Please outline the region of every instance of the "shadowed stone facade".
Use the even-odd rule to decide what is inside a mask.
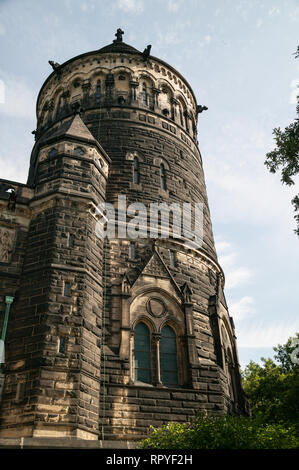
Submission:
[[[0,322],[4,322],[5,296],[15,297],[10,310],[5,346],[5,364],[1,376],[4,381],[0,407],[0,438],[67,437],[91,440],[136,439],[147,434],[149,425],[159,426],[170,421],[186,422],[200,410],[215,414],[231,413],[248,414],[248,407],[241,383],[233,320],[229,314],[224,295],[224,273],[217,262],[201,158],[197,140],[197,116],[205,107],[199,106],[187,81],[172,67],[149,54],[149,48],[142,53],[122,41],[122,33],[118,31],[116,41],[102,49],[75,57],[61,65],[52,63],[53,72],[44,83],[37,99],[37,126],[27,185],[0,179]],[[96,236],[96,225],[99,217],[97,207],[102,201],[117,205],[119,195],[125,195],[128,203],[203,203],[203,245],[197,249],[187,248],[184,238],[136,238],[133,256],[130,238],[101,239]],[[135,342],[136,328],[140,323],[148,333],[149,381],[139,380]],[[165,384],[164,339],[166,330],[174,335],[176,384]]]

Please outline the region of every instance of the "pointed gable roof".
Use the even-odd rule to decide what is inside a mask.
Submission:
[[[127,273],[131,283],[132,288],[141,276],[149,276],[167,279],[173,284],[175,289],[181,298],[182,296],[182,292],[162,258],[158,251],[156,247],[154,247],[154,251],[147,259],[144,264],[142,269],[133,277],[131,273]]]
[[[58,126],[54,128],[50,128],[41,138],[38,144],[42,145],[49,142],[49,141],[56,140],[67,137],[86,141],[89,143],[98,144],[98,143],[85,124],[79,114],[75,114],[71,119],[64,121]]]
[[[37,159],[40,148],[48,144],[54,143],[59,140],[68,139],[90,144],[95,145],[103,156],[104,156],[108,163],[110,163],[111,159],[100,144],[91,133],[83,121],[79,113],[76,113],[70,118],[60,122],[58,126],[52,127],[45,132],[35,144],[32,151],[30,162],[30,166],[27,184],[30,188],[34,183],[36,169]]]

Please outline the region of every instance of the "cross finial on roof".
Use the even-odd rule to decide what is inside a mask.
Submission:
[[[124,31],[120,28],[118,28],[116,33],[115,35],[117,39],[113,42],[122,42],[122,36],[124,33]]]

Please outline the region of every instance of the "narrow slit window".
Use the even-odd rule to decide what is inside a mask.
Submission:
[[[172,250],[170,250],[170,263],[172,267],[175,267],[176,265],[176,261],[175,252]]]
[[[101,81],[99,80],[97,81],[96,90],[96,103],[99,103],[101,98]]]
[[[181,109],[179,110],[180,118],[180,123],[182,127],[184,127],[183,114]]]
[[[166,190],[166,174],[165,167],[163,163],[161,163],[160,166],[160,181],[161,189]]]
[[[147,105],[147,89],[145,81],[142,86],[142,98],[143,104]]]
[[[64,285],[64,296],[70,296],[70,284],[69,282],[65,282]]]
[[[134,157],[133,166],[133,180],[134,184],[139,184],[140,180],[140,179],[139,161],[137,157]]]
[[[65,337],[61,336],[60,338],[59,336],[59,344],[58,349],[59,353],[65,353]]]
[[[131,260],[134,260],[135,258],[136,252],[135,247],[135,243],[133,242],[130,243],[129,252],[129,256]]]
[[[19,384],[18,382],[17,391],[17,397],[16,397],[18,401],[20,401],[24,399],[25,395],[25,382],[20,382]]]
[[[70,234],[69,233],[68,242],[68,246],[69,248],[73,248],[74,246],[74,235]]]

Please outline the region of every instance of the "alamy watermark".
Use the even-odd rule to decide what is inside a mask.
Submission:
[[[186,247],[196,249],[202,247],[203,235],[203,203],[173,203],[169,204],[165,203],[150,203],[147,207],[144,203],[137,202],[127,205],[127,200],[126,195],[119,195],[116,207],[112,204],[103,202],[97,206],[96,211],[98,218],[96,226],[96,235],[100,238],[105,238],[112,239],[119,238],[135,240],[139,238],[173,238],[183,240]]]

